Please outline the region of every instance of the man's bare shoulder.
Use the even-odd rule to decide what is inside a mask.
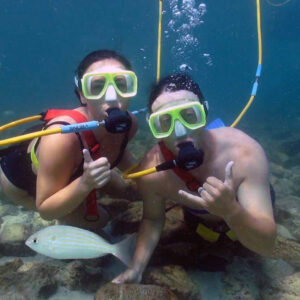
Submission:
[[[233,160],[235,163],[235,168],[242,177],[246,176],[252,168],[266,172],[268,169],[268,165],[266,156],[264,151],[261,145],[253,138],[248,135],[242,131],[235,128],[226,127],[215,130],[215,135],[220,149],[223,149],[225,155],[228,156],[228,160]]]
[[[238,148],[239,151],[243,150],[243,151],[247,152],[256,151],[260,152],[261,150],[263,153],[263,149],[259,143],[253,138],[244,132],[238,129],[229,127],[223,127],[212,131],[214,132],[214,133],[218,143],[220,143],[225,147],[229,147],[232,149]]]

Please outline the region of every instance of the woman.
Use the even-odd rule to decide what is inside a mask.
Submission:
[[[0,178],[3,192],[16,203],[30,209],[35,209],[40,213],[41,217],[48,220],[57,219],[65,223],[91,229],[105,226],[109,218],[108,214],[101,206],[97,205],[96,192],[125,195],[128,187],[114,167],[124,170],[133,164],[133,160],[126,148],[127,143],[135,134],[137,130],[137,119],[127,111],[130,97],[134,96],[137,91],[137,76],[132,72],[130,63],[124,57],[113,51],[101,50],[90,53],[82,60],[77,69],[75,79],[75,91],[82,105],[73,110],[60,111],[50,110],[45,117],[47,129],[65,125],[94,120],[101,121],[105,120],[105,126],[101,126],[94,130],[73,134],[58,134],[47,136],[3,150],[5,155],[1,157]]]

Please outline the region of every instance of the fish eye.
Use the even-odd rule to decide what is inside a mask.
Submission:
[[[34,238],[33,241],[34,243],[38,243],[38,239],[36,238]]]

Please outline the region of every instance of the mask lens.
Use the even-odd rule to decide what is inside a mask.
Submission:
[[[164,115],[159,116],[159,120],[161,131],[161,132],[165,132],[164,133],[169,131],[171,126],[172,121],[172,117],[168,114],[164,114]]]
[[[164,115],[159,115],[154,118],[152,123],[155,130],[157,134],[167,133],[170,129],[172,123],[172,119],[171,115],[167,114],[162,114]]]
[[[103,90],[106,82],[106,78],[104,76],[100,75],[96,75],[88,78],[87,85],[87,90],[90,95],[95,96],[99,95]]]
[[[134,85],[132,76],[131,76],[128,74],[119,74],[114,77],[114,79],[115,83],[120,92],[125,93],[132,93],[133,91]]]
[[[193,125],[198,124],[202,122],[201,116],[199,111],[200,110],[195,107],[191,107],[183,109],[180,111],[180,115],[184,121],[188,124]]]

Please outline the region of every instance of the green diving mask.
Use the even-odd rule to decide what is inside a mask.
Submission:
[[[149,125],[152,132],[155,138],[165,138],[171,135],[174,129],[175,123],[176,120],[180,121],[181,124],[187,128],[192,130],[200,128],[206,126],[206,115],[204,107],[199,101],[194,102],[190,102],[167,108],[151,114],[149,117]]]
[[[91,100],[97,100],[103,97],[109,85],[112,85],[119,96],[126,98],[135,96],[137,92],[137,77],[134,72],[125,70],[118,72],[103,73],[99,72],[95,73],[86,73],[81,80],[82,91],[85,98]]]

